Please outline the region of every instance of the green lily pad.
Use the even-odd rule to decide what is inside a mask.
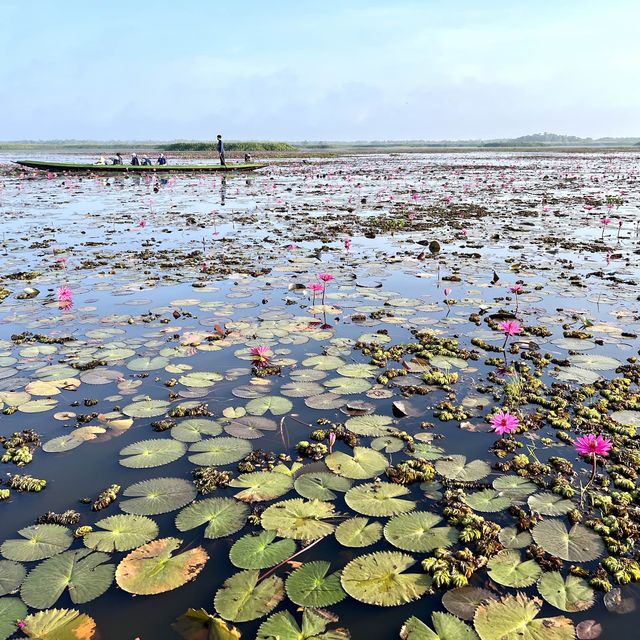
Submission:
[[[433,461],[442,458],[445,453],[444,449],[428,442],[415,442],[413,451],[408,453],[412,457],[429,461]]]
[[[558,495],[550,492],[544,492],[531,495],[528,499],[528,505],[530,509],[543,515],[554,516],[564,515],[573,509],[574,505],[571,500],[565,499]]]
[[[244,439],[254,439],[262,437],[265,431],[273,431],[277,430],[278,426],[274,420],[261,416],[243,416],[232,420],[224,427],[225,432],[232,436]]]
[[[367,518],[361,517],[354,517],[341,523],[336,529],[335,534],[336,540],[342,545],[347,547],[360,548],[369,546],[379,541],[382,537],[382,524],[375,521],[371,521]]]
[[[130,499],[120,501],[120,509],[126,513],[145,516],[162,514],[181,508],[196,498],[196,490],[193,484],[181,478],[155,478],[136,483],[130,486],[124,491],[123,497]]]
[[[336,474],[352,479],[369,479],[377,476],[384,472],[389,465],[386,457],[378,452],[365,447],[357,446],[353,448],[352,455],[349,455],[340,451],[336,451],[328,455],[325,460],[327,467]]]
[[[130,360],[127,364],[127,369],[138,372],[147,372],[161,369],[169,364],[169,359],[161,356],[154,357],[140,357]]]
[[[500,542],[506,549],[519,549],[527,547],[533,540],[531,534],[527,531],[518,532],[518,530],[514,527],[506,527],[501,530],[498,536]]]
[[[353,510],[364,515],[378,517],[395,515],[413,510],[416,506],[416,502],[402,497],[410,494],[410,490],[406,486],[385,482],[373,482],[354,487],[345,494],[345,502]]]
[[[215,609],[222,618],[235,622],[245,622],[265,616],[273,610],[284,597],[284,585],[282,579],[274,575],[270,576],[258,583],[259,573],[256,569],[237,573],[228,578],[216,593],[214,600]]]
[[[235,498],[244,502],[253,502],[273,500],[289,492],[293,486],[293,481],[291,477],[285,474],[273,472],[260,471],[250,473],[241,475],[231,481],[228,485],[237,488],[243,488],[243,490],[235,494]]]
[[[437,472],[445,478],[459,482],[475,482],[489,475],[491,471],[489,464],[482,460],[477,459],[467,463],[465,455],[453,455],[443,459],[438,460],[435,465]]]
[[[98,597],[107,591],[113,581],[115,566],[107,561],[111,558],[107,554],[86,549],[80,549],[73,551],[65,551],[42,562],[29,573],[21,587],[21,598],[28,605],[34,608],[42,609],[51,608],[67,588],[72,602],[76,604],[86,603]]]
[[[193,454],[188,458],[191,463],[202,466],[222,466],[234,463],[242,459],[252,451],[252,446],[247,440],[231,437],[218,437],[200,441],[193,444],[189,447],[189,453]]]
[[[328,472],[311,472],[302,474],[294,481],[294,488],[302,497],[310,499],[329,500],[335,500],[338,496],[337,492],[344,493],[351,487],[352,483],[349,479],[338,476]]]
[[[432,615],[432,622],[434,631],[416,617],[409,618],[404,624],[400,633],[401,640],[478,640],[478,637],[474,630],[459,619],[447,613],[441,612],[434,612]]]
[[[493,488],[505,495],[509,495],[515,500],[520,500],[529,495],[536,492],[538,488],[535,484],[523,477],[519,476],[500,476],[493,481]]]
[[[462,500],[476,511],[492,513],[504,510],[511,506],[514,501],[509,495],[505,495],[493,489],[487,489],[467,495]]]
[[[29,615],[24,618],[25,625],[22,631],[30,638],[37,640],[93,640],[96,628],[95,622],[91,617],[76,610],[60,609],[51,609]]]
[[[102,531],[93,531],[83,536],[82,540],[88,548],[103,552],[128,551],[155,539],[159,531],[157,524],[151,519],[144,516],[132,515],[115,515],[102,519],[95,523],[94,527]]]
[[[378,367],[372,365],[361,363],[357,364],[347,364],[342,366],[337,369],[338,374],[345,377],[360,378],[374,378],[379,370]]]
[[[125,406],[121,412],[130,417],[137,418],[144,418],[155,417],[163,415],[168,411],[170,404],[168,401],[158,400],[142,400]]]
[[[447,526],[436,526],[444,520],[439,515],[422,511],[417,511],[400,515],[393,518],[387,523],[384,529],[384,537],[394,546],[405,551],[426,553],[437,548],[446,548],[456,543],[458,539],[458,533],[455,528]]]
[[[335,378],[331,378],[323,382],[323,386],[330,388],[332,393],[343,395],[351,395],[365,392],[371,388],[372,384],[365,379],[361,378],[337,377]]]
[[[26,570],[22,564],[11,560],[0,560],[0,597],[11,593],[18,589],[22,583],[26,575]]]
[[[194,502],[186,507],[177,515],[175,524],[177,529],[182,532],[196,528],[206,523],[207,525],[204,534],[204,538],[213,539],[227,536],[241,529],[246,523],[249,513],[249,507],[231,498],[218,498],[214,497]]]
[[[333,504],[317,500],[306,501],[302,499],[296,498],[274,504],[267,508],[262,514],[261,523],[264,529],[275,531],[280,537],[312,541],[330,535],[334,530],[334,525],[326,521],[335,517]]]
[[[394,420],[390,417],[372,414],[373,415],[356,416],[348,419],[345,424],[345,427],[354,433],[365,436],[384,436],[397,430],[391,426]]]
[[[8,598],[0,598],[0,640],[6,640],[15,634],[17,630],[16,622],[25,618],[28,611],[26,606],[17,598],[10,597]]]
[[[323,612],[305,608],[302,613],[301,625],[298,624],[292,614],[287,611],[278,612],[269,617],[259,628],[256,640],[349,640],[351,636],[347,630],[340,628],[329,630],[327,628],[331,622]]]
[[[426,593],[431,584],[431,577],[423,573],[404,573],[415,564],[415,559],[409,555],[398,552],[379,552],[358,557],[348,563],[342,571],[341,582],[344,590],[353,598],[364,603],[380,606],[396,606],[409,603],[419,598]]]
[[[487,565],[488,573],[492,580],[497,583],[506,586],[519,588],[530,586],[535,583],[541,573],[541,568],[535,560],[522,561],[519,551],[514,550],[504,550],[499,553],[490,559]]]
[[[442,595],[442,604],[448,611],[463,620],[472,621],[476,610],[479,604],[489,600],[496,599],[496,595],[491,591],[484,589],[467,585],[447,591]]]
[[[323,561],[307,562],[292,573],[286,580],[285,587],[288,596],[291,601],[299,606],[316,608],[329,606],[341,601],[347,596],[341,586],[339,572],[329,574],[330,563]]]
[[[186,445],[176,440],[166,438],[164,439],[151,439],[137,442],[129,445],[120,450],[120,455],[126,456],[120,460],[120,464],[125,467],[138,469],[156,467],[171,463],[183,456],[186,451]]]
[[[68,549],[73,541],[73,537],[69,529],[60,525],[45,524],[26,527],[17,532],[22,538],[6,540],[0,547],[0,552],[6,559],[20,562],[41,560],[58,554]]]
[[[171,429],[170,433],[172,438],[181,442],[190,443],[197,442],[203,439],[203,436],[218,436],[222,431],[222,427],[217,421],[201,418],[191,418],[181,422]]]
[[[304,398],[320,394],[324,391],[323,386],[315,382],[303,381],[295,381],[284,385],[281,387],[280,391],[284,396],[298,398]]]
[[[248,534],[237,540],[231,548],[229,555],[230,560],[233,565],[242,569],[265,569],[279,564],[294,554],[297,547],[295,542],[290,539],[283,539],[276,541],[276,531],[263,531],[258,534]]]
[[[627,426],[633,426],[640,427],[640,411],[632,410],[623,410],[619,411],[616,411],[610,414],[610,418],[620,424]]]
[[[224,376],[218,372],[204,371],[202,372],[193,372],[183,375],[178,378],[179,383],[185,386],[193,388],[205,388],[213,386],[217,382],[223,380]]]
[[[239,640],[241,637],[241,632],[236,627],[216,616],[209,614],[206,610],[202,609],[197,610],[190,608],[180,616],[172,626],[173,630],[184,640]]]
[[[256,415],[263,415],[268,412],[274,415],[283,415],[289,413],[293,408],[291,401],[286,398],[278,396],[262,396],[252,400],[246,405],[246,409],[249,414]]]
[[[595,592],[584,579],[570,574],[565,578],[557,571],[543,573],[538,582],[538,590],[541,596],[551,605],[563,611],[570,612],[575,612],[587,610],[594,604]]]
[[[544,520],[535,525],[532,531],[532,535],[536,543],[549,553],[569,562],[587,562],[599,558],[604,552],[604,545],[599,535],[580,524],[576,524],[568,530],[565,524],[562,520],[554,518]]]
[[[400,438],[393,436],[381,436],[373,439],[371,442],[371,448],[378,451],[388,454],[395,453],[402,451],[406,443]]]
[[[344,360],[336,356],[312,356],[302,361],[303,366],[322,371],[330,371],[346,364]]]

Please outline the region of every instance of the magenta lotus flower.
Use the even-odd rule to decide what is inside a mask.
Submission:
[[[326,283],[327,283],[333,280],[334,276],[328,273],[320,273],[317,278]]]
[[[445,288],[443,291],[445,299],[446,298],[451,294],[452,290],[451,288]]]
[[[464,227],[461,231],[462,235],[465,237],[469,236],[468,235],[468,230],[465,228]]]
[[[519,335],[522,331],[522,327],[517,320],[511,320],[499,323],[498,327],[507,337]]]
[[[514,284],[510,289],[511,292],[517,295],[523,292],[524,290],[523,286],[520,284]]]
[[[142,227],[141,228],[146,226],[146,222],[145,219],[140,219],[138,223],[138,227]]]
[[[307,285],[307,288],[316,293],[321,291],[324,289],[324,285],[323,285],[319,283],[311,283]]]
[[[57,297],[59,302],[71,302],[73,298],[73,292],[70,288],[66,286],[58,287],[57,293]]]
[[[290,243],[292,244],[287,245],[287,249],[294,250],[292,249],[297,249],[300,247],[296,244],[294,243]]]
[[[499,435],[509,434],[517,430],[520,423],[519,419],[515,416],[507,412],[500,411],[490,416],[489,420],[495,432]]]
[[[264,366],[268,364],[270,360],[269,354],[271,349],[267,346],[261,345],[262,346],[251,347],[250,352],[254,365],[259,366]]]
[[[332,431],[333,432],[330,432],[328,437],[329,445],[329,451],[331,454],[334,445],[336,441],[336,433]]]
[[[575,444],[576,451],[583,456],[596,456],[607,457],[613,445],[610,440],[599,435],[590,434],[576,439]]]
[[[605,226],[608,226],[611,222],[612,221],[611,219],[607,217],[604,217],[600,219],[600,223]]]
[[[351,246],[351,239],[347,238],[344,241],[344,246],[346,251],[349,251]]]

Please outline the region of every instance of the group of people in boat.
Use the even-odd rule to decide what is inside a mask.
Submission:
[[[152,166],[153,163],[150,157],[146,154],[140,159],[134,151],[131,156],[130,166]],[[109,164],[116,165],[125,165],[124,160],[121,153],[117,152],[115,157],[110,158],[108,163],[104,156],[101,156],[96,163],[98,165],[105,165]],[[158,165],[167,165],[167,160],[164,154],[160,153],[155,163]]]

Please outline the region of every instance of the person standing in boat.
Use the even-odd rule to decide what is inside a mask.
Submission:
[[[131,161],[131,165],[134,166],[138,166],[140,165],[140,161],[138,158],[136,153],[134,151],[132,154]]]
[[[217,152],[218,150],[221,166],[226,166],[225,157],[225,152],[224,143],[220,134],[218,134],[217,137]]]
[[[112,164],[115,165],[121,165],[123,164],[123,160],[122,156],[120,152],[117,152],[115,158],[112,158]]]
[[[157,160],[157,164],[160,165],[165,165],[167,164],[167,160],[163,153],[160,153],[160,154]]]

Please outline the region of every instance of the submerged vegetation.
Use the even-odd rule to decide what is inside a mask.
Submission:
[[[640,424],[638,274],[637,167],[629,156],[475,157],[354,158],[278,165],[247,180],[205,176],[84,178],[9,172],[0,179],[0,208],[6,222],[0,283],[0,442],[4,470],[0,493],[0,638],[150,637],[344,640],[363,637],[375,624],[383,638],[490,640],[521,640],[614,637],[621,613],[635,619],[635,583],[640,581],[640,451],[636,432]]]

